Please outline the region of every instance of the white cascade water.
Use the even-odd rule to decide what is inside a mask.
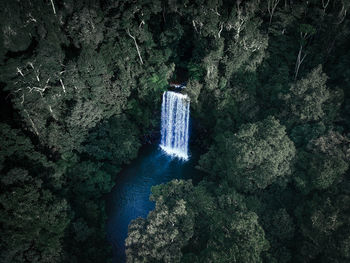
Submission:
[[[163,93],[162,109],[161,116],[161,141],[160,146],[167,154],[178,157],[182,159],[187,160],[188,159],[189,119],[189,112],[190,100],[187,95],[170,91],[168,91]]]

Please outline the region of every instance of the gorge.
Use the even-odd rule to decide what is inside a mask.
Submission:
[[[146,218],[149,211],[154,210],[154,203],[149,200],[152,186],[168,182],[174,179],[192,179],[196,182],[200,177],[202,173],[193,167],[199,158],[194,150],[189,158],[188,148],[189,138],[189,127],[190,121],[189,110],[190,104],[188,96],[183,94],[171,91],[165,91],[163,97],[161,115],[161,136],[159,145],[146,145],[140,151],[137,159],[130,164],[118,175],[116,185],[111,192],[107,206],[109,211],[109,219],[107,225],[107,232],[108,238],[113,247],[113,262],[118,263],[125,261],[125,239],[128,233],[128,226],[131,221],[139,217]]]

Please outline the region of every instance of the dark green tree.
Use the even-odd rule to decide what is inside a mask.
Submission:
[[[291,174],[291,163],[295,154],[295,148],[293,143],[288,137],[283,126],[274,117],[270,117],[260,122],[241,126],[240,130],[235,134],[227,132],[220,136],[216,140],[216,145],[211,148],[208,153],[202,156],[199,163],[201,168],[209,172],[213,175],[228,181],[236,188],[243,191],[251,192],[259,189],[263,189],[275,182],[287,180],[287,176]]]
[[[193,234],[194,220],[194,215],[192,210],[181,196],[185,195],[193,190],[192,182],[186,181],[177,181],[175,180],[167,185],[154,187],[150,199],[156,202],[155,210],[151,211],[146,219],[139,218],[133,221],[129,227],[129,234],[126,240],[126,246],[127,262],[180,262],[182,256],[181,249],[186,245]]]
[[[294,122],[299,123],[303,123],[311,121],[319,121],[323,119],[324,115],[324,107],[325,103],[329,98],[329,92],[326,86],[327,76],[322,72],[322,68],[323,67],[319,66],[314,69],[304,78],[291,85],[290,93],[286,97],[286,102],[289,107],[288,115],[294,115]]]

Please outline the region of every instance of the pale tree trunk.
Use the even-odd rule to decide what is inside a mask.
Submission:
[[[56,15],[56,12],[53,0],[51,0],[51,4],[53,9],[54,15]]]
[[[324,13],[325,13],[327,7],[330,1],[331,0],[322,0],[322,5]]]
[[[267,3],[267,9],[269,13],[270,16],[269,25],[271,25],[272,19],[276,8],[280,1],[281,0],[268,0]]]
[[[40,70],[37,71],[37,73],[32,62],[28,62],[28,63],[32,68],[36,77],[37,80],[40,84],[40,80],[39,75]]]
[[[195,21],[193,19],[192,22],[194,28],[197,33],[198,33]]]
[[[130,29],[125,30],[127,31],[127,33],[134,41],[137,51],[140,61],[141,64],[143,64],[143,62],[140,52],[138,45],[134,36],[132,36],[129,30]]]
[[[195,31],[200,34],[201,36],[201,28],[203,27],[203,23],[199,21],[192,20],[193,28],[194,26]],[[198,32],[197,25],[199,26],[199,32]]]
[[[37,80],[40,84],[39,72],[37,73],[36,74],[34,70],[34,72]]]
[[[62,79],[60,79],[60,82],[64,93],[66,93],[66,90],[64,85]]]
[[[339,21],[335,24],[341,24],[344,20],[347,14],[347,10],[348,11],[346,6],[345,5],[343,1],[342,0],[343,6],[342,4],[342,9],[340,11],[338,15]]]
[[[19,73],[23,78],[24,76],[24,75],[19,67],[17,67],[17,73]]]
[[[302,55],[302,51],[303,47],[301,44],[300,47],[297,58],[295,68],[295,73],[294,80],[298,79],[297,78],[300,67],[304,60],[307,54]]]
[[[217,7],[217,5],[214,11],[214,9],[209,9],[217,15],[217,16],[221,16],[219,12],[218,14]]]
[[[35,125],[28,112],[25,108],[24,111],[26,113],[29,120],[36,135],[39,136],[39,133]]]
[[[241,2],[242,1],[238,0],[236,4],[237,16],[238,16],[237,21],[235,25],[236,34],[235,35],[235,40],[238,40],[240,35],[241,30],[245,22],[245,20],[242,16],[242,10],[240,6]]]
[[[163,11],[162,13],[164,24],[166,22],[165,13],[165,9],[163,7]]]
[[[51,105],[48,104],[48,107],[52,117],[57,121],[58,120],[52,109]]]
[[[211,75],[214,71],[215,67],[214,65],[211,65],[207,67],[207,78],[209,79]]]
[[[303,42],[304,42],[308,39],[310,35],[307,33],[302,33],[301,31],[300,36],[300,46],[296,62],[295,69],[295,73],[294,80],[298,79],[297,78],[300,67],[304,60],[307,55],[306,52],[303,56]]]
[[[223,25],[222,23],[220,29],[218,33],[218,37],[220,40],[221,33],[223,29]]]

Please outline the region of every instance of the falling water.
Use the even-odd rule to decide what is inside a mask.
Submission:
[[[167,154],[175,156],[185,160],[189,159],[188,158],[188,139],[189,135],[188,131],[189,127],[189,109],[190,101],[187,95],[182,95],[184,94],[168,91],[163,94],[162,108],[161,119],[161,141],[160,146]]]

